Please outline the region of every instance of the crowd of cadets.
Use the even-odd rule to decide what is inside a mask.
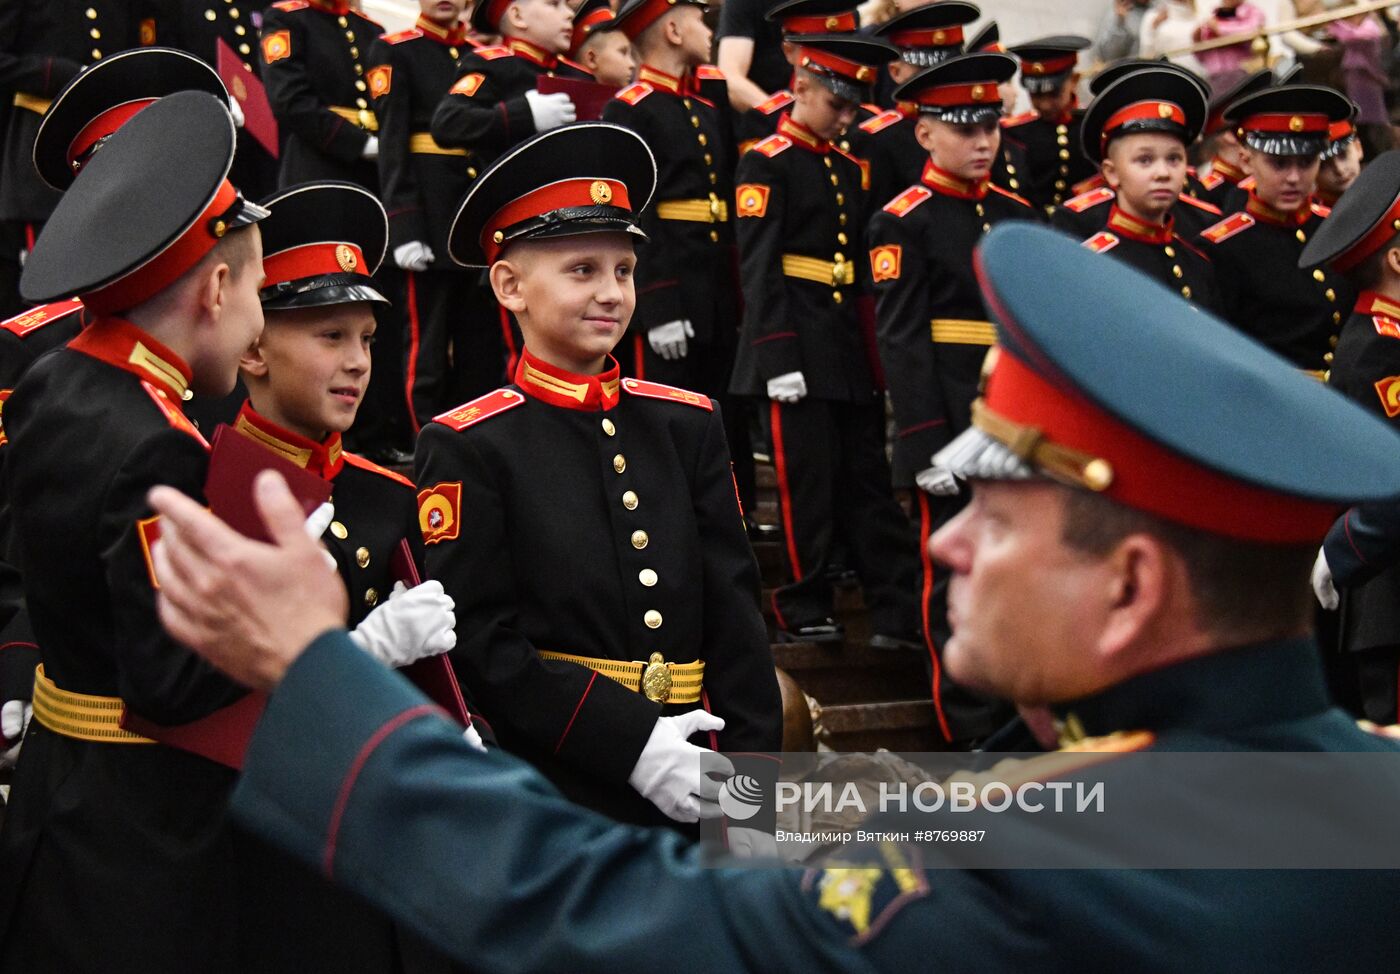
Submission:
[[[15,305],[17,273],[76,173],[135,109],[176,90],[228,95],[209,63],[232,63],[235,132],[230,177],[248,197],[300,215],[295,233],[332,234],[377,198],[387,216],[383,239],[344,241],[334,293],[363,312],[336,336],[359,335],[371,353],[338,369],[352,409],[335,423],[279,423],[256,405],[268,362],[245,362],[242,390],[190,402],[184,410],[204,431],[232,422],[281,453],[340,471],[340,440],[377,462],[406,466],[419,428],[420,520],[432,553],[467,535],[467,499],[500,511],[475,558],[445,559],[439,568],[489,589],[495,558],[538,556],[549,540],[523,541],[528,513],[493,495],[528,444],[503,413],[526,394],[592,402],[598,379],[550,373],[526,352],[520,319],[474,260],[460,260],[459,206],[490,167],[532,137],[596,117],[639,134],[656,159],[656,193],[641,215],[635,315],[616,353],[622,375],[717,408],[742,508],[754,511],[754,449],[773,458],[790,579],[772,594],[779,639],[840,643],[831,587],[844,566],[861,579],[877,648],[925,655],[942,738],[963,747],[996,730],[1008,707],[954,685],[941,673],[945,578],[927,554],[927,538],[961,509],[966,492],[934,455],[971,424],[992,333],[972,254],[980,239],[1000,221],[1047,221],[1095,252],[1137,267],[1347,394],[1400,417],[1400,379],[1371,376],[1378,354],[1338,355],[1400,334],[1400,306],[1379,287],[1394,269],[1307,258],[1307,251],[1360,164],[1351,102],[1335,91],[1258,73],[1219,93],[1186,70],[1163,62],[1121,61],[1091,79],[1088,107],[1078,105],[1080,37],[1055,35],[1005,49],[994,23],[968,38],[980,9],[961,0],[927,3],[865,30],[848,0],[788,0],[773,7],[791,85],[750,110],[737,112],[710,57],[712,39],[701,0],[587,0],[574,11],[561,0],[481,0],[465,19],[465,0],[424,0],[415,26],[390,35],[343,0],[163,4],[160,0],[32,0],[0,6],[0,85],[6,92],[0,183],[6,300]],[[72,301],[72,289],[0,327],[0,401],[43,352],[67,343],[116,299]],[[466,617],[515,634],[467,653],[472,680],[498,715],[531,683],[531,648],[484,595]],[[562,679],[556,705],[503,721],[504,737],[543,754],[587,712],[563,713],[579,688]],[[607,728],[592,730],[632,741],[632,749],[579,744],[582,764],[616,779],[646,743],[647,719]],[[701,591],[679,582],[733,538],[703,537],[656,592],[618,593],[619,606]],[[27,700],[32,638],[9,638],[0,700]],[[260,80],[281,134],[276,160],[251,136],[256,108],[241,73]],[[735,685],[737,726],[762,728],[771,688],[744,675]],[[483,426],[482,441],[457,458],[432,447],[443,427]],[[1395,656],[1396,628],[1364,624],[1351,612],[1343,629]],[[265,307],[308,270],[293,253],[263,285]],[[644,627],[705,625],[680,603],[646,610]],[[1378,720],[1395,719],[1394,662],[1386,685],[1359,694]],[[646,472],[648,491],[625,490],[623,507],[664,503],[665,479]],[[598,624],[589,613],[536,634],[535,648]],[[350,580],[366,611],[387,595],[385,581]],[[348,577],[383,557],[353,543],[345,554]],[[1033,110],[1012,116],[1017,72]],[[471,467],[498,451],[489,485]],[[540,591],[511,597],[548,603],[554,576]],[[533,444],[529,460],[550,469],[548,450]],[[694,456],[715,460],[704,428]],[[340,518],[329,529],[342,542],[353,528]],[[629,542],[640,552],[660,519]],[[722,662],[705,684],[730,682]],[[618,478],[633,461],[616,452]],[[539,507],[562,517],[558,497]]]

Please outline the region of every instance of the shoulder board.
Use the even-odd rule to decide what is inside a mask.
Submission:
[[[1028,112],[1022,114],[1002,119],[1000,124],[1004,128],[1016,127],[1030,122],[1035,120],[1040,116],[1035,112]]]
[[[1201,232],[1200,237],[1211,243],[1218,244],[1255,225],[1255,220],[1250,214],[1243,212],[1237,212]]]
[[[1073,197],[1063,204],[1066,208],[1076,213],[1082,213],[1086,210],[1115,198],[1116,194],[1112,188],[1103,186]]]
[[[209,444],[193,423],[182,411],[179,406],[171,403],[166,393],[147,380],[141,380],[142,387],[172,427],[187,433],[196,439],[208,450]]]
[[[709,81],[726,80],[723,71],[716,66],[711,64],[703,64],[696,67],[694,74],[697,80],[704,81]]]
[[[506,388],[487,394],[435,417],[433,421],[441,423],[459,432],[489,417],[511,409],[524,403],[525,399],[522,393]]]
[[[1074,184],[1071,188],[1071,192],[1076,196],[1088,193],[1098,188],[1107,186],[1104,178],[1101,174],[1097,174]]]
[[[709,397],[702,394],[658,383],[631,378],[622,380],[622,387],[632,394],[647,398],[659,399],[678,402],[713,412],[713,404]]]
[[[382,35],[380,39],[385,43],[393,45],[423,36],[423,32],[415,28],[410,28],[405,30],[389,34]]]
[[[873,116],[881,114],[885,109],[874,103],[862,103],[860,107]]]
[[[755,107],[755,110],[764,115],[769,115],[793,103],[794,98],[791,92],[785,90],[779,92]]]
[[[381,475],[408,487],[416,490],[416,485],[408,478],[356,454],[347,452],[343,454],[345,462],[364,470]]]
[[[792,146],[793,142],[784,136],[775,134],[760,141],[752,146],[752,150],[772,158]]]
[[[1108,252],[1120,243],[1120,238],[1108,231],[1100,231],[1083,242],[1082,246],[1096,253]]]
[[[899,112],[893,109],[876,115],[859,124],[859,128],[866,133],[875,134],[898,122],[904,116]]]
[[[1238,186],[1241,190],[1248,191],[1256,187],[1257,183],[1257,178],[1251,175],[1246,177],[1239,182]]]
[[[1379,336],[1400,339],[1400,320],[1386,315],[1372,315],[1373,324]]]
[[[1325,205],[1315,202],[1311,202],[1311,209],[1312,213],[1320,217],[1325,217],[1329,216],[1331,212],[1331,208]]]
[[[1033,204],[1027,199],[1011,191],[991,183],[989,190],[1029,208],[1034,208]]]
[[[81,300],[74,298],[63,301],[54,302],[34,308],[1,322],[0,327],[22,338],[30,333],[83,307]]]
[[[584,73],[590,80],[594,77],[593,73],[587,67],[580,63],[563,56],[558,56],[558,62]]]
[[[631,105],[635,105],[654,91],[653,86],[646,82],[637,82],[623,89],[616,94],[615,98]]]
[[[1220,208],[1212,204],[1207,201],[1201,200],[1186,193],[1179,194],[1179,202],[1189,205],[1215,215],[1222,215]]]
[[[308,0],[283,0],[273,4],[274,8],[282,11],[289,12],[305,9],[310,6]]]
[[[1220,172],[1213,171],[1200,178],[1200,182],[1203,187],[1208,190],[1214,190],[1220,187],[1225,181],[1225,177]]]
[[[916,185],[910,187],[894,198],[884,206],[883,210],[901,218],[934,195],[932,191],[925,187]]]
[[[514,56],[512,49],[506,46],[479,47],[472,53],[481,58],[487,60],[494,60]]]

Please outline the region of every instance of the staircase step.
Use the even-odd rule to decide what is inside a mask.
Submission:
[[[896,700],[876,703],[861,703],[823,706],[821,720],[829,746],[838,751],[871,751],[882,747],[896,751],[926,751],[944,749],[936,729],[934,709],[930,700]]]
[[[928,692],[928,677],[923,656],[914,653],[874,650],[863,644],[832,647],[813,643],[775,643],[772,647],[775,664],[789,674],[805,692],[825,706],[909,699]]]

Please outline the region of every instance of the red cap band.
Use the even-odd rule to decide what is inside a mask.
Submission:
[[[1170,121],[1183,127],[1187,124],[1185,112],[1180,106],[1166,101],[1148,100],[1131,104],[1115,113],[1104,123],[1101,134],[1101,143],[1105,146],[1116,130],[1133,121],[1151,120]]]
[[[494,26],[499,27],[499,23],[505,12],[508,8],[515,0],[487,0],[486,11],[487,20]]]
[[[801,47],[799,51],[799,65],[804,68],[809,68],[814,64],[829,71],[862,84],[869,84],[874,81],[876,72],[870,65],[840,57],[825,51],[813,48]]]
[[[1002,101],[996,80],[984,82],[937,86],[927,89],[913,96],[916,104],[943,107],[999,103]]]
[[[578,178],[556,182],[539,188],[506,204],[485,222],[479,241],[489,264],[494,262],[503,248],[504,241],[498,242],[493,238],[496,232],[546,213],[565,208],[610,205],[631,211],[626,185],[615,180]]]
[[[319,242],[296,247],[265,257],[262,265],[265,277],[264,287],[321,275],[353,273],[368,277],[369,273],[362,251],[358,246],[344,242]]]
[[[781,28],[783,33],[789,35],[798,35],[843,32],[854,32],[858,26],[858,19],[855,10],[842,13],[826,15],[795,16],[781,19]]]
[[[609,7],[600,7],[591,11],[581,19],[575,19],[572,36],[571,51],[577,51],[588,37],[590,28],[613,19],[615,14]]]
[[[1336,142],[1349,137],[1356,133],[1355,127],[1350,119],[1331,123],[1328,129],[1329,142]]]
[[[927,28],[902,30],[890,33],[886,38],[896,46],[902,48],[916,48],[943,47],[961,44],[964,40],[963,29],[959,26],[931,29]]]
[[[1400,234],[1400,197],[1397,197],[1380,220],[1356,243],[1329,262],[1332,268],[1339,273],[1349,272],[1370,256],[1386,245],[1391,239]]]
[[[125,103],[111,108],[99,114],[79,131],[68,147],[66,158],[70,166],[76,161],[81,158],[101,139],[112,134],[144,108],[155,102],[156,98],[148,98]]]
[[[1263,132],[1284,132],[1293,134],[1312,133],[1326,133],[1331,125],[1326,114],[1308,113],[1263,113],[1247,117],[1239,123],[1239,127],[1245,130]]]
[[[1021,66],[1022,74],[1030,76],[1052,76],[1072,70],[1078,64],[1078,54],[1074,53],[1051,59],[1039,61],[1033,61],[1022,59]]]
[[[620,27],[629,38],[634,40],[661,17],[675,7],[676,0],[652,0],[639,6],[636,12],[629,12],[625,19],[620,20]]]

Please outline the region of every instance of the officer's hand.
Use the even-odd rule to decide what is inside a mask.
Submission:
[[[662,358],[669,361],[684,358],[688,353],[688,338],[695,336],[690,320],[677,320],[650,328],[647,333],[648,342],[653,351]]]
[[[387,666],[395,667],[403,666],[422,658],[438,655],[453,648],[456,644],[454,602],[445,592],[439,580],[428,580],[410,589],[401,582],[396,583],[389,599],[371,612],[349,635],[361,648]]]
[[[28,701],[10,700],[0,706],[0,746],[10,745],[0,753],[0,769],[7,769],[15,766],[21,747],[24,734],[32,717],[32,706]]]
[[[576,109],[568,94],[561,92],[543,94],[531,89],[525,95],[536,131],[541,132],[574,122],[576,118]]]
[[[1326,559],[1325,550],[1320,548],[1313,567],[1311,577],[1312,588],[1319,602],[1324,609],[1335,610],[1339,607],[1339,595],[1334,585],[1331,571]]]
[[[689,744],[687,738],[697,732],[723,730],[724,720],[701,710],[693,710],[675,717],[659,717],[643,750],[628,780],[629,784],[671,819],[682,822],[693,822],[720,817],[723,813],[717,801],[721,783],[708,777],[707,771],[724,772],[726,778],[733,775],[733,767],[723,755]]]
[[[766,391],[770,400],[790,404],[796,403],[805,398],[808,392],[804,374],[800,370],[783,374],[766,381]]]
[[[243,128],[246,120],[241,105],[236,98],[229,96],[228,107],[236,128]]]
[[[377,136],[369,135],[362,149],[361,155],[364,160],[373,160],[377,159],[379,152],[379,144]]]
[[[955,477],[949,470],[937,465],[933,465],[916,473],[915,480],[918,487],[926,493],[937,496],[951,496],[959,493],[960,489]]]
[[[435,258],[433,251],[423,241],[411,241],[400,245],[393,250],[394,263],[400,268],[412,272],[421,272],[427,270]]]

